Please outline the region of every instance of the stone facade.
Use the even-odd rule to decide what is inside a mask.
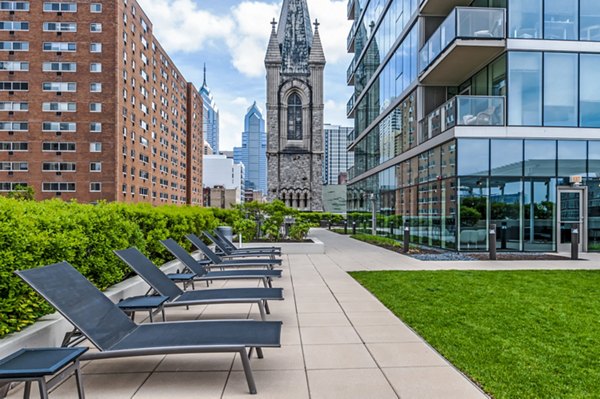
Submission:
[[[317,22],[313,34],[306,0],[284,0],[278,31],[274,20],[265,62],[267,73],[267,148],[268,200],[281,199],[289,206],[302,210],[319,211],[323,210],[322,195],[322,170],[324,149],[323,116],[323,71],[326,63],[320,39]]]

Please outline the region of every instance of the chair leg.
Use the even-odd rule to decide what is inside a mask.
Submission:
[[[77,387],[78,395],[79,399],[85,399],[85,396],[83,386],[82,375],[80,369],[80,365],[79,361],[76,361],[75,366],[75,376]]]
[[[250,394],[257,394],[256,384],[253,375],[250,363],[248,357],[247,352],[245,348],[240,350],[240,356],[247,381],[248,386],[249,388]]]
[[[48,391],[46,382],[43,378],[38,381],[40,393],[40,398],[43,399],[48,399]]]
[[[24,393],[23,397],[24,399],[28,399],[30,398],[31,388],[31,381],[26,381],[25,384]]]
[[[270,310],[268,303],[265,299],[264,301],[264,305],[266,313],[269,314],[271,313]]]
[[[263,321],[266,321],[266,310],[264,306],[262,301],[259,301],[257,302],[261,317],[262,322]]]
[[[261,347],[256,347],[257,356],[259,359],[263,359],[264,357],[263,351]]]
[[[270,278],[268,278],[268,284],[269,288],[273,288],[272,283],[272,279]]]
[[[262,281],[265,288],[269,288],[268,278],[264,277],[266,278],[262,278]]]

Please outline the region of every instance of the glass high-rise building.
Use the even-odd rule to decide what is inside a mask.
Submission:
[[[235,162],[244,164],[245,168],[245,189],[259,191],[266,195],[267,189],[267,163],[266,152],[267,140],[265,126],[265,122],[262,112],[255,102],[248,110],[245,117],[244,130],[242,134],[242,147],[238,147],[234,148],[234,158]]]
[[[499,251],[555,251],[570,248],[572,227],[580,231],[580,250],[600,250],[600,31],[600,2],[593,0],[349,0],[348,17],[355,21],[348,39],[348,50],[356,54],[348,70],[348,83],[356,89],[348,105],[348,115],[355,119],[355,132],[350,148],[355,153],[355,165],[349,173],[348,210],[364,227],[367,213],[375,206],[378,212],[378,234],[398,236],[404,223],[410,225],[412,239],[417,243],[464,251],[489,249],[488,232],[495,224]]]
[[[206,73],[206,65],[204,65],[204,75],[203,84],[200,90],[203,102],[203,128],[205,140],[207,141],[215,154],[219,154],[219,110],[212,94],[207,84]]]
[[[340,173],[345,173],[353,166],[354,162],[353,153],[347,151],[347,138],[353,131],[353,127],[343,127],[338,125],[324,124],[324,150],[325,148],[323,167],[323,185],[335,185],[339,184]]]

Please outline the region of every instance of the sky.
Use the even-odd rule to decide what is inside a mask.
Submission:
[[[271,29],[270,21],[279,19],[282,0],[241,1],[237,0],[137,0],[153,23],[153,32],[188,81],[200,88],[203,80],[203,64],[207,65],[207,81],[220,112],[220,150],[229,150],[241,144],[244,116],[248,108],[255,101],[265,111],[266,77],[264,59]],[[325,123],[353,126],[353,121],[346,119],[346,104],[352,93],[352,88],[346,85],[346,72],[352,58],[346,51],[346,39],[352,23],[346,19],[347,0],[307,0],[311,19],[320,21],[319,29],[327,61],[325,72]]]

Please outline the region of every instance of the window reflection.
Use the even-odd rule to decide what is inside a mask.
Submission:
[[[541,125],[542,119],[542,53],[536,53],[514,52],[509,54],[509,89],[508,93],[509,111],[509,125],[537,126]]]
[[[578,55],[567,53],[545,53],[544,58],[544,126],[577,126],[578,80]]]
[[[598,79],[598,73],[600,70],[600,55],[594,54],[581,54],[580,59],[580,125],[583,127],[600,127],[600,79]],[[599,6],[600,9],[600,2],[598,2]]]
[[[550,176],[554,177],[556,173],[556,142],[552,140],[525,140],[525,167],[524,176]]]
[[[580,0],[581,13],[580,22],[580,39],[588,41],[600,41],[600,2],[597,0]]]
[[[509,0],[509,33],[511,38],[536,39],[541,38],[542,14],[542,0]]]
[[[471,175],[478,176],[487,176],[489,171],[489,140],[465,139],[459,140],[458,147],[458,175],[463,176],[467,176]]]
[[[558,177],[581,176],[586,176],[586,170],[587,141],[558,141]]]
[[[491,140],[491,176],[522,176],[523,160],[523,140]]]
[[[578,4],[579,0],[545,0],[544,9],[544,38],[554,40],[578,40]]]
[[[511,250],[515,251],[521,249],[521,213],[522,191],[522,183],[521,178],[496,178],[491,180],[490,185],[490,211],[491,215],[490,224],[496,224],[497,242],[497,249],[502,250]]]

